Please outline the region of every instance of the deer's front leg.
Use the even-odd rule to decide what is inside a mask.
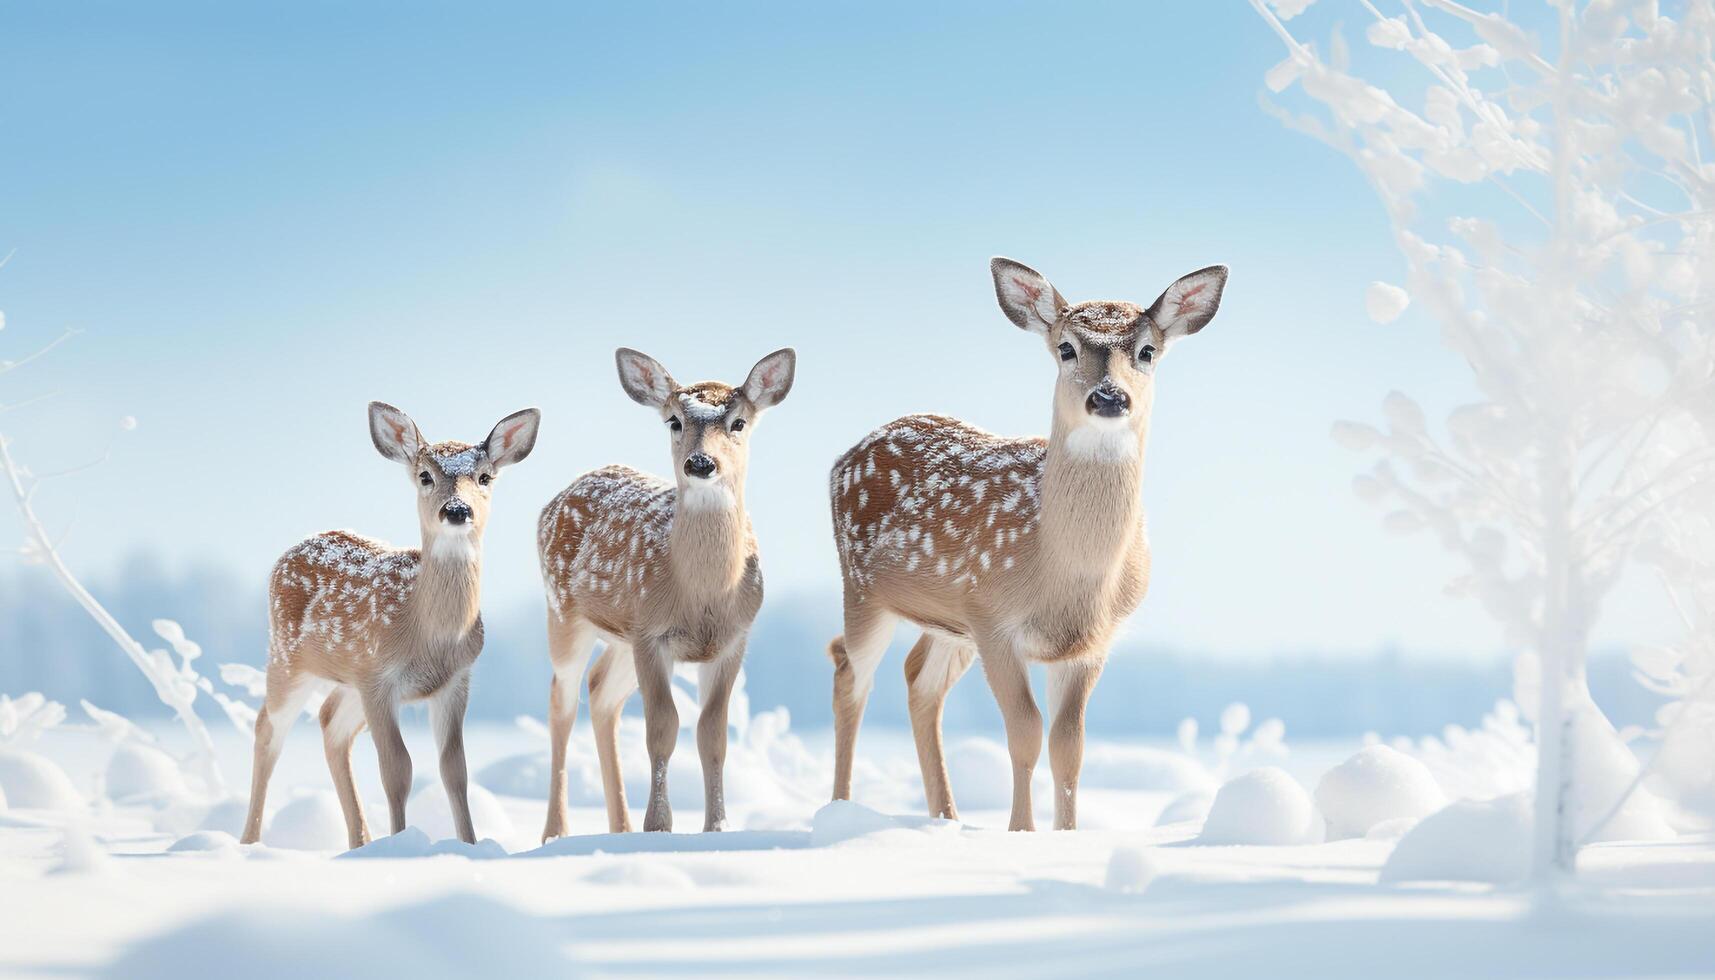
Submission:
[[[1041,716],[1030,690],[1025,660],[1004,644],[982,648],[981,655],[985,675],[996,698],[1005,722],[1009,752],[1013,765],[1013,798],[1009,826],[1011,831],[1031,831],[1035,829],[1031,797],[1031,779],[1041,751],[1042,733]]]
[[[651,766],[649,799],[643,830],[669,832],[672,828],[672,816],[667,789],[668,766],[676,742],[679,720],[672,695],[671,678],[673,663],[669,647],[655,639],[647,639],[634,646],[634,657],[639,687],[643,697],[646,725],[646,744]]]
[[[431,721],[438,749],[440,773],[452,814],[457,835],[464,843],[474,844],[476,840],[468,803],[468,778],[462,731],[468,697],[469,669],[461,672],[431,697]]]
[[[743,653],[742,644],[734,652],[713,662],[702,664],[699,669],[699,699],[701,704],[698,722],[697,740],[705,784],[705,832],[725,830],[726,820],[724,801],[724,763],[726,754],[728,730],[728,713],[731,693],[742,662]]]
[[[1055,795],[1055,830],[1076,830],[1076,795],[1084,748],[1087,703],[1103,667],[1103,659],[1096,657],[1084,657],[1051,663],[1048,668],[1049,703],[1052,719],[1049,740],[1050,761]]]
[[[397,699],[390,687],[367,690],[363,696],[364,713],[376,748],[383,785],[390,811],[391,833],[397,834],[405,829],[405,812],[412,779],[412,764],[397,723]]]

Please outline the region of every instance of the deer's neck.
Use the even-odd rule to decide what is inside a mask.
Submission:
[[[1096,573],[1121,557],[1133,541],[1143,515],[1140,493],[1149,420],[1149,404],[1141,399],[1137,410],[1144,414],[1126,426],[1098,429],[1085,425],[1067,425],[1057,417],[1047,447],[1041,491],[1040,514],[1041,547],[1055,562]]]
[[[481,540],[472,535],[461,538],[442,536],[432,539],[425,535],[413,598],[412,613],[423,636],[452,639],[464,636],[476,623],[480,610]]]
[[[723,489],[709,488],[694,496],[682,494],[676,505],[669,540],[669,564],[676,582],[685,590],[693,592],[719,592],[736,585],[744,571],[750,549],[750,528],[741,490],[729,492]]]

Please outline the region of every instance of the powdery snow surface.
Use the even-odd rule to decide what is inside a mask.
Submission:
[[[1297,745],[1279,768],[1253,769],[1221,782],[1188,756],[1152,745],[1092,743],[1095,783],[1082,789],[1078,833],[1007,834],[1004,786],[981,762],[954,773],[963,823],[925,817],[912,742],[904,732],[865,731],[853,802],[825,803],[829,748],[763,713],[734,738],[729,774],[729,833],[703,835],[694,742],[683,737],[671,774],[677,833],[609,835],[598,798],[573,803],[573,835],[541,846],[540,731],[477,725],[467,732],[471,769],[494,777],[472,801],[482,842],[469,846],[427,829],[446,814],[427,730],[405,731],[421,767],[404,831],[348,853],[314,726],[299,726],[276,773],[263,845],[240,845],[227,829],[234,803],[165,802],[146,792],[120,803],[101,793],[112,748],[51,735],[35,746],[79,797],[67,811],[18,808],[0,815],[0,977],[603,976],[1164,976],[1464,977],[1690,975],[1715,973],[1715,841],[1598,844],[1583,854],[1579,884],[1553,902],[1470,879],[1509,877],[1522,866],[1528,810],[1515,801],[1452,804],[1425,817],[1377,819],[1363,836],[1322,843],[1321,818],[1305,788],[1375,752]],[[387,826],[372,750],[360,741],[355,765],[373,829]],[[1340,795],[1343,805],[1397,803],[1391,780],[1369,778],[1368,764]],[[249,748],[235,734],[219,745],[229,780],[243,788]],[[642,771],[637,727],[628,717],[620,739],[627,766]],[[955,738],[970,760],[993,760],[994,738]],[[589,731],[579,727],[571,739],[574,771],[589,761]],[[1052,798],[1038,782],[1038,826],[1051,826]]]

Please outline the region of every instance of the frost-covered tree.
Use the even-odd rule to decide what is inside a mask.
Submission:
[[[46,566],[63,588],[103,630],[151,684],[162,703],[171,708],[191,739],[193,750],[190,766],[212,796],[225,795],[224,781],[217,764],[212,739],[195,706],[199,692],[210,695],[242,731],[254,722],[255,711],[243,702],[215,690],[211,681],[199,674],[193,663],[203,652],[172,620],[155,620],[152,627],[172,648],[172,654],[160,649],[145,649],[77,578],[58,550],[57,541],[35,509],[37,491],[55,479],[97,464],[100,460],[66,471],[37,473],[16,459],[4,429],[0,427],[0,469],[23,523],[25,540],[18,552],[29,563]],[[74,335],[69,331],[31,354],[14,360],[0,360],[0,379],[52,351]],[[122,733],[139,731],[121,718],[84,702],[85,710],[102,730]],[[26,403],[0,403],[0,420]],[[135,421],[127,417],[119,422],[120,430],[134,429]],[[0,706],[1,725],[13,706]],[[53,724],[64,718],[63,707],[49,705],[58,711]]]
[[[1355,54],[1336,31],[1325,52],[1285,26],[1314,0],[1251,0],[1287,50],[1264,80],[1291,108],[1264,101],[1271,113],[1351,157],[1384,206],[1407,271],[1406,288],[1376,283],[1367,298],[1372,316],[1386,323],[1413,301],[1439,324],[1446,344],[1469,365],[1478,395],[1433,430],[1415,401],[1395,392],[1384,402],[1385,427],[1341,422],[1334,433],[1344,445],[1383,456],[1356,484],[1360,496],[1390,505],[1387,527],[1431,532],[1469,567],[1452,588],[1477,598],[1520,649],[1520,701],[1536,722],[1538,750],[1533,867],[1538,880],[1571,870],[1579,841],[1621,808],[1628,788],[1586,775],[1618,741],[1589,698],[1583,671],[1592,628],[1622,571],[1648,561],[1681,593],[1691,589],[1686,567],[1708,564],[1682,526],[1697,519],[1715,473],[1715,398],[1711,316],[1715,309],[1715,165],[1706,162],[1715,100],[1715,10],[1710,1],[1558,0],[1479,11],[1450,0],[1359,0],[1341,10],[1358,21],[1368,45]],[[1688,656],[1654,660],[1666,674],[1695,661]],[[1692,647],[1709,644],[1705,620],[1692,622]],[[1695,701],[1690,685],[1674,679],[1674,696]]]

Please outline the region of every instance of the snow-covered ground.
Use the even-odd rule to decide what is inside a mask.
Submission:
[[[1715,843],[1707,835],[1588,847],[1578,882],[1549,903],[1501,885],[1394,880],[1382,871],[1418,816],[1442,803],[1430,781],[1404,754],[1371,748],[1320,789],[1321,777],[1359,751],[1359,744],[1294,745],[1284,757],[1262,743],[1220,765],[1168,745],[1101,743],[1090,746],[1077,833],[1006,834],[1007,758],[995,740],[951,737],[949,754],[964,824],[923,819],[914,758],[907,733],[864,731],[856,804],[824,805],[829,753],[824,738],[798,739],[781,714],[757,714],[734,741],[729,768],[730,833],[606,836],[587,729],[573,733],[573,837],[539,847],[546,783],[542,736],[530,726],[475,726],[469,735],[477,848],[441,841],[450,832],[425,729],[407,731],[419,773],[409,832],[341,857],[343,832],[313,725],[299,724],[276,775],[264,845],[235,844],[242,806],[189,803],[173,769],[151,767],[146,749],[131,748],[108,773],[113,750],[94,733],[55,729],[27,748],[63,768],[82,802],[67,809],[0,808],[0,976],[253,977],[399,973],[412,976],[754,974],[1286,976],[1678,976],[1715,973]],[[1444,826],[1415,845],[1437,867],[1504,865],[1515,849],[1516,804],[1435,813]],[[671,775],[678,826],[700,827],[701,783],[686,732]],[[360,739],[357,766],[373,826],[385,827],[372,749]],[[247,742],[233,731],[220,739],[223,769],[235,791],[247,786]],[[642,778],[638,726],[629,718],[622,742]],[[1209,837],[1234,843],[1200,843],[1203,813],[1214,805]],[[1454,834],[1453,861],[1437,838]]]

